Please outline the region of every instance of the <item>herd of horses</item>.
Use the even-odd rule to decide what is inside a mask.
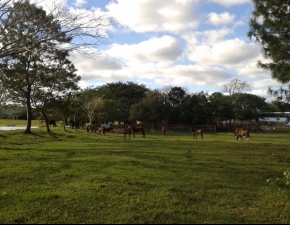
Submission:
[[[86,124],[86,127],[87,133],[91,132],[95,134],[98,132],[98,133],[103,135],[108,134],[108,136],[110,132],[113,131],[113,128],[105,124],[88,124],[90,123]]]
[[[87,133],[91,132],[92,133],[96,134],[97,132],[100,134],[105,135],[105,134],[109,135],[110,132],[113,131],[113,128],[104,124],[91,124],[87,123],[86,126]],[[135,133],[141,132],[142,134],[142,138],[145,138],[145,130],[143,127],[139,127],[134,126],[130,127],[124,128],[123,135],[124,133],[123,139],[126,140],[128,135],[129,140],[130,138],[131,140],[131,134],[135,139]]]
[[[96,134],[96,133],[104,135],[107,134],[108,136],[110,132],[114,129],[107,124],[93,124],[87,123],[85,124],[87,133],[92,132],[90,133]],[[123,129],[123,140],[127,140],[127,136],[131,141],[131,134],[135,139],[135,133],[142,133],[142,138],[145,138],[145,130],[143,127],[129,126]],[[236,140],[243,140],[241,139],[249,140],[250,134],[249,136],[249,131],[246,129],[240,128],[236,128],[234,132],[234,136]],[[203,133],[202,129],[195,129],[191,127],[190,130],[193,136],[193,139],[197,140],[197,138],[199,135],[202,141],[203,139]],[[49,120],[48,122],[49,126],[57,127],[56,122],[55,120],[54,120]],[[162,127],[161,130],[163,135],[166,135],[166,127]]]
[[[132,135],[134,139],[135,137],[135,133],[139,133],[138,132],[142,133],[142,138],[145,138],[145,129],[142,127],[130,126],[123,129],[123,140],[127,140],[127,137],[130,141]],[[91,132],[96,134],[97,131],[101,134],[103,135],[107,133],[108,135],[112,130],[113,132],[113,127],[107,127],[107,128],[100,124],[93,125],[89,124],[86,124],[87,129],[87,133]],[[244,138],[245,140],[249,140],[250,134],[249,136],[249,131],[246,129],[241,128],[237,128],[234,132],[234,136],[236,140],[241,140]],[[198,138],[196,137],[200,136],[201,140],[203,140],[203,133],[202,129],[198,129],[190,128],[190,132],[192,133],[193,137],[193,139],[197,140]],[[163,135],[166,135],[166,127],[162,127],[161,130]]]
[[[78,121],[70,120],[69,121],[65,121],[66,126],[71,126],[73,128],[79,128],[79,124]],[[51,126],[49,127],[53,126],[53,128],[57,126],[56,120],[52,119],[51,119],[47,121],[48,125],[49,126]]]

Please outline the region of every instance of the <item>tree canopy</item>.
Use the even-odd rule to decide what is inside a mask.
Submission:
[[[73,49],[86,56],[95,56],[99,54],[95,49],[100,45],[107,44],[110,37],[105,32],[108,27],[116,23],[113,19],[104,14],[102,15],[96,15],[90,14],[85,10],[77,10],[73,11],[66,8],[63,5],[53,2],[52,7],[47,9],[45,18],[38,13],[34,14],[31,14],[31,20],[34,19],[35,29],[23,32],[20,28],[13,31],[10,28],[11,24],[14,28],[20,21],[23,21],[23,17],[17,11],[28,12],[30,11],[30,5],[34,5],[35,11],[42,10],[41,5],[46,0],[0,0],[0,40],[5,40],[5,44],[1,42],[0,49],[0,59],[4,57],[20,54],[20,53],[32,51],[38,47],[41,43],[54,40],[64,35],[71,40],[69,45],[61,45],[58,47],[65,47],[66,50],[71,50]],[[6,37],[10,35],[10,31],[17,33],[18,39],[11,40]],[[55,25],[61,28],[61,32],[55,34]],[[34,40],[29,45],[25,45],[24,40]],[[48,24],[47,22],[47,18],[51,18],[52,22]],[[9,19],[13,17],[13,21]],[[43,28],[47,28],[44,31]]]
[[[286,83],[290,81],[290,66],[289,62],[290,54],[290,11],[289,9],[290,5],[290,1],[280,0],[253,0],[254,5],[254,9],[252,17],[250,21],[250,29],[248,33],[248,38],[254,38],[257,42],[261,44],[262,50],[267,60],[263,62],[258,60],[258,66],[267,70],[270,70],[273,78],[282,83]]]
[[[37,109],[42,112],[45,118],[45,110],[48,106],[52,106],[54,101],[69,95],[78,89],[78,82],[81,78],[75,74],[76,69],[72,63],[67,59],[69,55],[68,51],[57,47],[59,42],[69,43],[71,39],[61,32],[61,27],[55,21],[52,15],[47,15],[45,11],[26,1],[25,3],[19,3],[18,7],[10,17],[1,21],[7,25],[7,36],[0,41],[5,45],[10,42],[17,41],[20,37],[22,46],[28,46],[34,45],[35,49],[17,54],[13,54],[2,58],[0,62],[1,75],[2,83],[5,89],[9,90],[10,100],[26,106],[27,110],[27,124],[26,133],[30,133],[32,114],[32,108]],[[47,26],[41,27],[42,33],[50,32],[56,38],[44,41],[35,46],[34,41],[34,36],[28,38],[21,38],[21,34],[24,33],[36,33],[39,29],[38,22],[34,17],[39,17],[46,21]],[[51,27],[54,27],[53,32],[51,31]],[[22,20],[18,20],[21,16]],[[21,7],[22,4],[26,5]]]

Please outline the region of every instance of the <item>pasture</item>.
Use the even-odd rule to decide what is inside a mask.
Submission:
[[[165,136],[161,131],[147,132],[144,139],[139,131],[133,139],[123,140],[123,131],[115,131],[109,135],[88,134],[84,129],[68,129],[64,132],[61,127],[57,127],[47,134],[45,128],[33,129],[34,135],[28,135],[21,131],[0,131],[0,224],[39,223],[75,223],[113,223],[142,224],[146,223],[213,224],[257,224],[261,223],[282,224],[290,224],[290,188],[286,183],[289,179],[284,180],[283,172],[290,169],[290,144],[289,133],[251,133],[248,141],[236,141],[233,133],[204,133],[204,139],[193,140],[191,132],[179,132],[167,131]],[[279,182],[274,181],[279,178]]]

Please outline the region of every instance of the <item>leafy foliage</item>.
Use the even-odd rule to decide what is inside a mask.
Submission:
[[[10,100],[23,105],[27,106],[27,127],[25,132],[30,133],[32,114],[32,106],[37,110],[43,113],[46,118],[45,109],[53,107],[55,102],[66,96],[71,96],[78,88],[77,82],[81,79],[75,73],[76,70],[73,64],[67,59],[69,55],[67,50],[58,49],[58,43],[69,43],[71,39],[64,34],[60,35],[61,31],[61,27],[54,20],[52,15],[47,16],[45,11],[28,2],[18,3],[13,14],[8,18],[4,20],[9,26],[7,33],[9,34],[2,42],[4,45],[9,42],[21,38],[19,34],[24,33],[47,32],[51,32],[51,27],[54,28],[52,35],[55,34],[56,39],[50,40],[43,40],[34,50],[2,58],[0,66],[4,88],[9,91]],[[39,32],[38,22],[35,17],[45,18],[47,26],[41,28]],[[27,46],[34,45],[35,40],[31,37],[30,39],[22,38],[22,44]],[[22,20],[17,20],[20,16]],[[48,132],[49,127],[47,126]]]
[[[283,83],[286,83],[290,81],[290,67],[289,63],[290,53],[290,45],[289,41],[290,37],[290,13],[289,9],[290,5],[289,1],[281,0],[253,0],[255,7],[252,17],[250,21],[250,31],[248,32],[248,36],[255,39],[258,43],[260,43],[264,54],[266,58],[270,59],[270,62],[266,61],[266,62],[259,61],[258,64],[260,67],[272,71],[272,77]]]

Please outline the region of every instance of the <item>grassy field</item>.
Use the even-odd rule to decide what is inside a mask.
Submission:
[[[0,126],[14,125],[15,126],[25,126],[27,125],[27,121],[25,120],[12,120],[8,119],[2,120],[0,118]],[[32,120],[32,126],[40,126],[41,124],[40,120]]]
[[[62,127],[57,127],[48,134],[44,127],[33,129],[34,135],[24,134],[24,131],[0,131],[0,223],[5,224],[34,223],[67,223],[113,223],[142,224],[146,223],[219,224],[264,224],[290,224],[290,189],[286,182],[290,179],[282,173],[290,169],[290,144],[289,133],[250,133],[250,140],[236,141],[231,133],[204,133],[204,140],[193,140],[191,133],[168,131],[165,137],[160,132],[146,132],[146,138],[142,139],[139,133],[131,140],[124,140],[120,130],[107,136],[86,134],[86,130],[76,130],[68,129],[64,131]]]

